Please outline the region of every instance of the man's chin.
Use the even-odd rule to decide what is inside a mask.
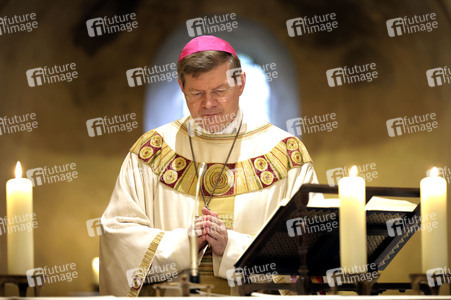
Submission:
[[[212,133],[218,132],[224,129],[225,128],[224,124],[219,123],[217,124],[210,124],[204,128],[209,132]]]

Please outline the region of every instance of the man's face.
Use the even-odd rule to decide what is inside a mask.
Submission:
[[[244,72],[240,75],[241,85],[235,84],[233,87],[229,86],[227,78],[227,71],[229,68],[229,63],[227,62],[207,72],[199,74],[198,78],[190,75],[185,75],[185,84],[184,88],[179,78],[178,82],[185,96],[188,108],[191,115],[198,125],[202,125],[208,132],[215,132],[224,129],[237,115],[239,103],[239,98],[243,92],[245,84],[245,76]],[[199,121],[201,117],[202,122]]]

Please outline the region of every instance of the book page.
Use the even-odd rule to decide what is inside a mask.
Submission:
[[[366,205],[366,211],[391,211],[412,212],[416,208],[417,204],[411,202],[406,200],[397,200],[385,198],[381,197],[373,196],[370,200]],[[328,208],[338,208],[340,201],[338,198],[329,198],[321,200],[310,199],[307,207]]]

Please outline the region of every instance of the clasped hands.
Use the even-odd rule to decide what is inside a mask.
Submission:
[[[201,209],[203,215],[196,218],[195,221],[195,230],[197,237],[198,248],[199,252],[202,248],[204,248],[208,243],[212,248],[213,253],[217,255],[222,256],[226,247],[228,240],[228,235],[227,230],[222,220],[218,218],[218,212],[212,212],[205,207]],[[191,225],[187,232],[189,233],[191,230]]]

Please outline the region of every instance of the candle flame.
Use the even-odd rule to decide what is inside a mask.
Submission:
[[[16,179],[17,178],[21,178],[22,176],[22,170],[20,162],[18,161],[16,165],[15,172]]]
[[[97,274],[99,273],[99,257],[95,257],[92,261],[92,267],[93,271]]]
[[[357,173],[357,168],[354,164],[354,166],[352,166],[349,172],[350,176],[352,177],[356,177],[358,172]]]
[[[437,177],[439,172],[437,167],[433,167],[430,171],[430,176],[433,177]]]

